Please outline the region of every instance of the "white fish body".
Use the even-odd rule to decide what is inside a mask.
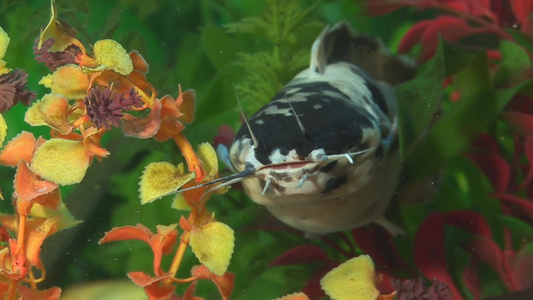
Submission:
[[[384,213],[390,202],[399,183],[401,165],[398,150],[398,133],[394,85],[412,77],[413,68],[403,60],[388,53],[377,39],[355,34],[345,22],[325,29],[313,44],[310,67],[301,72],[263,107],[248,120],[249,126],[241,126],[229,151],[229,159],[236,172],[249,171],[249,175],[242,181],[245,191],[254,202],[265,206],[277,218],[288,225],[312,234],[319,234],[346,230],[366,225],[372,222],[380,224],[393,234],[400,234],[403,230],[385,219]],[[258,141],[255,146],[250,130]]]

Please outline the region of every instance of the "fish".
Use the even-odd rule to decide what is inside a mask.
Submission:
[[[346,21],[325,27],[312,45],[309,67],[300,72],[265,105],[255,112],[238,130],[229,150],[220,144],[217,152],[235,174],[217,180],[225,183],[220,186],[241,182],[246,193],[252,201],[265,207],[280,221],[311,236],[347,230],[377,223],[394,235],[403,234],[403,229],[386,219],[384,214],[400,182],[401,163],[398,138],[398,118],[396,105],[395,86],[412,78],[416,66],[406,58],[391,54],[379,39],[372,36],[357,34]]]

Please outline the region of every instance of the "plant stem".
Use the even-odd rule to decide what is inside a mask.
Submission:
[[[187,163],[188,169],[191,172],[196,172],[196,182],[199,182],[204,179],[207,175],[201,166],[201,162],[194,151],[190,143],[182,133],[179,133],[172,136],[173,139],[176,143],[185,159]]]
[[[188,245],[190,233],[188,232],[184,232],[180,239],[181,241],[171,265],[169,272],[172,276],[173,277],[175,276],[178,270],[186,250]]]
[[[5,299],[8,300],[13,300],[15,296],[16,289],[18,285],[18,281],[13,280],[10,285],[8,294],[7,294]]]

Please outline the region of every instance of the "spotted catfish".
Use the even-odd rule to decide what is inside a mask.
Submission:
[[[249,197],[258,204],[265,205],[270,212],[284,223],[308,233],[327,233],[359,227],[374,222],[380,224],[393,234],[400,234],[403,230],[385,219],[384,213],[398,185],[401,164],[398,152],[398,124],[394,86],[411,78],[414,72],[413,65],[404,59],[390,54],[376,38],[355,34],[348,24],[341,23],[326,28],[312,45],[310,67],[301,72],[243,125],[237,133],[229,152],[229,158]]]

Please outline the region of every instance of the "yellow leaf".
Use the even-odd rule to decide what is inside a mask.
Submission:
[[[202,161],[202,166],[210,178],[211,180],[218,172],[218,163],[216,151],[214,149],[209,143],[201,143],[198,148],[197,152],[198,158]]]
[[[177,167],[167,162],[154,162],[146,166],[141,177],[139,185],[141,204],[149,203],[179,189],[182,186],[196,177],[194,173],[185,173],[184,166],[181,162]]]
[[[61,292],[61,300],[100,300],[104,299],[121,300],[133,300],[148,299],[142,287],[136,286],[130,279],[108,279],[97,281],[87,282],[70,286]]]
[[[68,185],[81,182],[89,165],[90,159],[85,148],[81,142],[63,139],[50,139],[37,148],[31,163],[31,170],[35,173],[43,178],[57,183],[61,185]]]
[[[190,245],[193,252],[200,262],[206,266],[212,273],[218,276],[223,276],[227,269],[233,252],[234,244],[234,232],[230,227],[225,224],[220,222],[212,221],[200,227],[196,226],[195,225],[191,231],[190,240]]]
[[[3,59],[7,50],[10,40],[8,34],[4,31],[2,27],[0,27],[0,75],[8,73],[10,69],[5,68],[6,63]]]
[[[328,296],[335,300],[351,300],[355,299],[362,300],[374,300],[378,297],[379,293],[375,286],[375,276],[374,265],[369,255],[362,255],[361,256],[350,259],[327,273],[320,281],[321,286]]]
[[[60,94],[45,94],[42,99],[34,103],[26,112],[24,120],[32,126],[48,126],[60,132],[64,135],[68,134],[72,131],[72,127],[67,119],[69,106],[67,100]]]
[[[79,66],[72,64],[67,64],[69,65],[62,66],[57,69],[51,74],[43,77],[39,83],[44,86],[51,89],[53,93],[61,94],[69,99],[78,99],[86,97],[88,88],[90,87],[90,81],[88,76]]]
[[[305,294],[301,292],[297,292],[299,293],[295,293],[283,296],[284,297],[273,299],[276,300],[309,300],[309,297]]]
[[[184,211],[189,211],[192,209],[187,202],[184,196],[180,193],[181,194],[176,194],[171,205],[172,208],[177,210]]]
[[[9,36],[8,35],[3,29],[0,25],[0,59],[3,59],[7,50],[10,40]]]
[[[61,52],[65,50],[68,46],[73,44],[77,46],[85,53],[85,50],[82,44],[74,36],[76,31],[65,22],[57,18],[57,11],[55,5],[55,1],[51,0],[51,17],[49,22],[45,28],[41,32],[39,38],[38,49],[41,49],[42,43],[53,37],[55,43],[50,47],[49,52]]]
[[[123,47],[117,42],[110,39],[106,39],[97,41],[94,45],[94,54],[96,62],[123,75],[129,75],[133,70],[133,63],[129,55]]]
[[[58,209],[54,209],[48,208],[38,203],[34,203],[29,213],[30,216],[34,217],[45,218],[45,219],[52,218],[57,219],[58,223],[57,224],[57,229],[58,231],[72,227],[76,226],[78,224],[82,223],[82,221],[76,220],[72,214],[68,210],[64,203],[61,203]]]
[[[7,134],[7,124],[3,116],[3,115],[0,114],[0,147],[2,146],[4,141]]]

